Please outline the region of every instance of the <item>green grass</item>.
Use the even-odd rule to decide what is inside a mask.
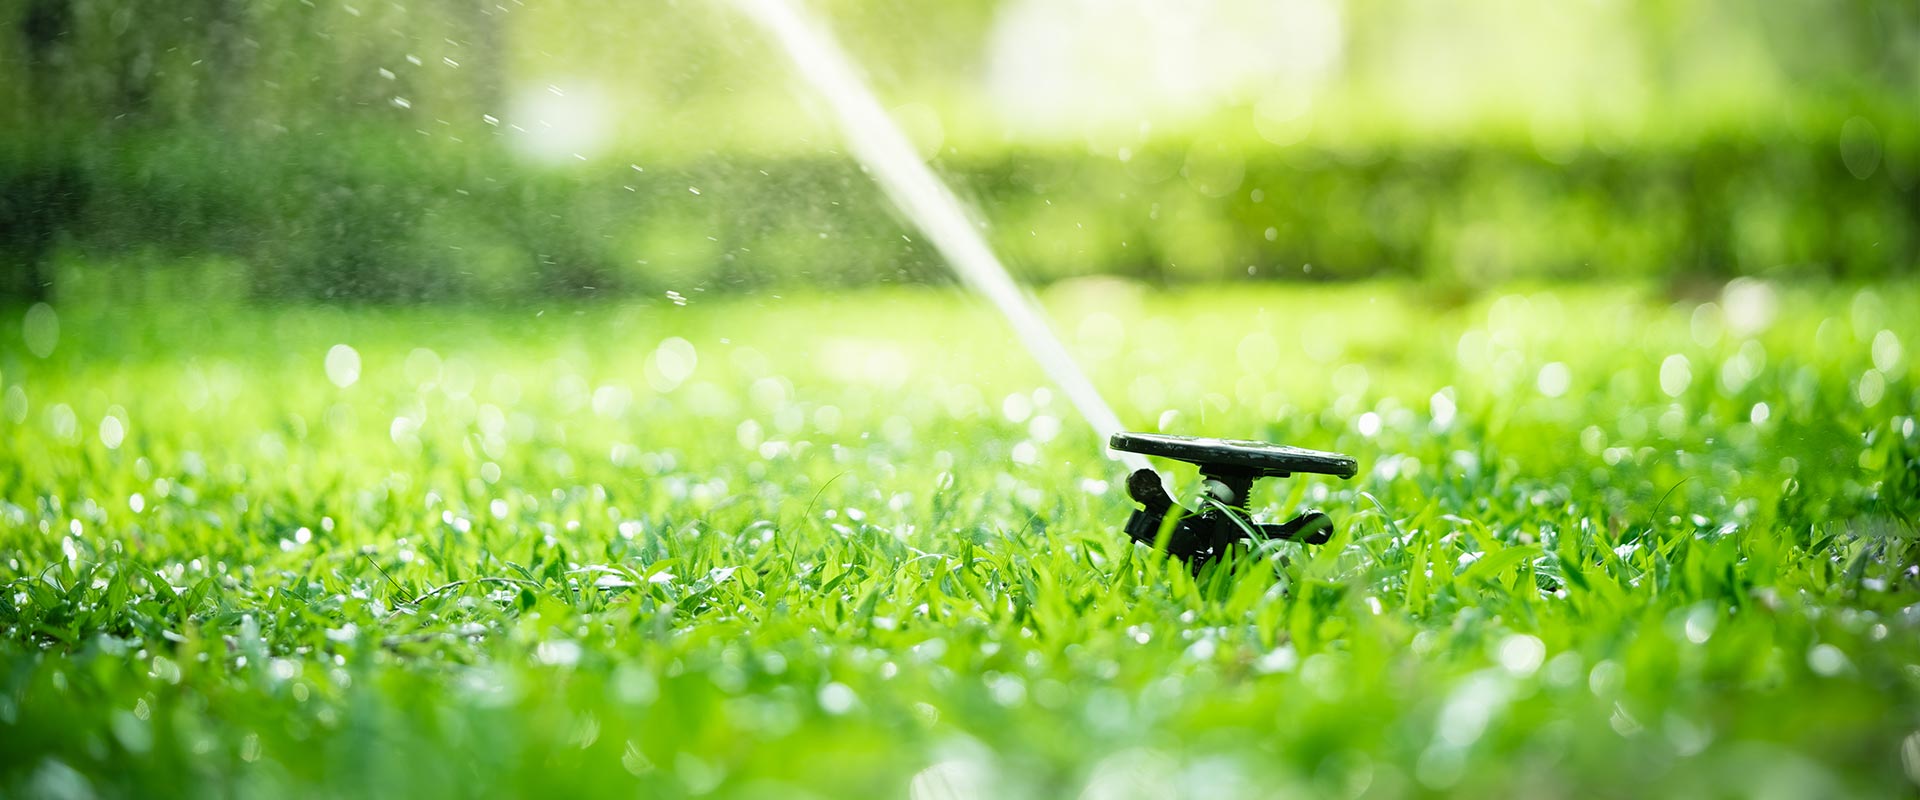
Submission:
[[[514,310],[61,308],[22,338],[24,308],[0,319],[0,795],[1271,796],[1909,796],[1920,778],[1920,286],[1770,287],[1748,284],[1686,300],[1635,288],[1562,288],[1444,303],[1411,286],[1182,291],[1063,284],[1048,299],[1072,346],[1135,429],[1263,438],[1356,454],[1356,480],[1266,481],[1260,500],[1276,515],[1310,503],[1334,514],[1338,537],[1326,547],[1290,546],[1195,576],[1127,542],[1120,471],[979,305],[938,289]],[[329,380],[328,351],[339,343],[357,352],[358,378],[344,388]]]

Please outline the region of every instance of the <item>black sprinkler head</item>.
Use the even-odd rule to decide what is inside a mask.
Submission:
[[[1351,456],[1262,442],[1123,432],[1110,437],[1110,449],[1178,460],[1198,465],[1208,497],[1197,511],[1178,506],[1164,489],[1159,475],[1151,469],[1139,469],[1127,478],[1128,495],[1142,507],[1132,513],[1125,528],[1131,539],[1151,545],[1161,544],[1161,532],[1171,511],[1179,510],[1163,544],[1167,552],[1197,567],[1225,552],[1234,543],[1252,538],[1292,540],[1312,544],[1326,543],[1333,531],[1330,517],[1312,509],[1280,524],[1256,523],[1251,518],[1248,499],[1254,481],[1266,477],[1288,477],[1295,473],[1324,474],[1351,479],[1357,472],[1357,461]]]

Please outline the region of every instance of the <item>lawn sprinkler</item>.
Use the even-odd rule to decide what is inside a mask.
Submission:
[[[1267,477],[1288,477],[1297,472],[1352,478],[1357,472],[1357,461],[1351,456],[1262,442],[1123,432],[1111,436],[1110,449],[1178,460],[1196,465],[1205,482],[1197,511],[1178,505],[1166,491],[1160,475],[1152,469],[1138,469],[1127,478],[1128,495],[1143,507],[1133,511],[1124,529],[1133,540],[1152,545],[1164,545],[1165,551],[1197,568],[1241,541],[1276,539],[1322,545],[1332,536],[1332,521],[1326,514],[1312,509],[1279,524],[1254,522],[1249,507],[1249,496],[1255,480]],[[1171,526],[1162,543],[1162,528]]]

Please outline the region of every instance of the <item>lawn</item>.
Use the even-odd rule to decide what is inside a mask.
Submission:
[[[545,300],[511,311],[446,308],[11,308],[0,323],[0,795],[981,797],[1502,796],[1911,796],[1920,777],[1920,386],[1920,286],[1545,287],[1460,297],[1397,284],[1176,290],[1095,282],[1058,286],[1045,297],[1066,339],[1133,429],[1274,440],[1356,455],[1359,478],[1265,481],[1256,502],[1277,517],[1309,504],[1334,515],[1337,537],[1322,548],[1288,545],[1195,575],[1124,539],[1123,473],[980,303],[934,288],[568,305]],[[1161,465],[1185,489],[1191,469]]]

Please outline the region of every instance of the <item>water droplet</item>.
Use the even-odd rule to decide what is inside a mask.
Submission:
[[[1516,677],[1524,678],[1532,675],[1544,662],[1546,650],[1544,643],[1532,635],[1516,634],[1507,637],[1501,641],[1498,658],[1503,668]]]
[[[817,694],[817,700],[822,709],[830,714],[837,715],[846,713],[852,709],[858,700],[857,696],[851,688],[839,682],[830,682],[821,688]]]
[[[1838,675],[1850,668],[1851,664],[1844,652],[1832,644],[1822,643],[1812,648],[1807,655],[1807,663],[1814,672],[1822,676],[1831,677]]]
[[[1437,430],[1445,430],[1450,427],[1457,413],[1457,405],[1454,401],[1451,388],[1447,388],[1433,394],[1429,399],[1430,413],[1433,428]]]
[[[1025,422],[1031,415],[1033,411],[1033,405],[1029,395],[1017,392],[1007,395],[1002,401],[1002,414],[1009,422],[1017,424]]]
[[[1590,670],[1588,678],[1589,689],[1596,697],[1607,698],[1618,692],[1625,683],[1625,670],[1620,664],[1612,660],[1602,660]]]
[[[340,388],[346,388],[357,382],[361,372],[361,361],[359,355],[355,349],[345,344],[338,344],[330,348],[325,357],[325,371],[330,381]]]
[[[1884,397],[1886,386],[1885,379],[1882,373],[1876,369],[1870,369],[1863,374],[1857,385],[1857,393],[1860,403],[1864,406],[1869,408],[1878,404]]]
[[[1379,414],[1372,412],[1367,412],[1358,417],[1355,424],[1356,430],[1364,437],[1370,438],[1378,434],[1382,426],[1382,419]]]
[[[36,303],[28,309],[23,321],[23,333],[27,348],[35,356],[43,359],[50,356],[58,344],[60,333],[59,323],[57,314],[51,306],[45,303]]]
[[[1537,375],[1536,386],[1543,395],[1552,398],[1562,397],[1568,390],[1571,382],[1571,374],[1567,365],[1561,362],[1553,362],[1543,366]]]
[[[123,442],[126,432],[125,425],[119,417],[109,415],[101,420],[99,427],[99,435],[103,445],[109,449],[118,449]]]
[[[1916,731],[1905,738],[1901,748],[1901,761],[1910,780],[1916,784],[1920,784],[1920,731]]]
[[[51,431],[56,438],[70,442],[78,441],[79,429],[77,415],[70,406],[64,403],[58,403],[49,408],[47,412],[48,421]]]
[[[1003,707],[1014,708],[1024,704],[1027,696],[1027,688],[1023,680],[1013,675],[1002,674],[991,677],[988,682],[988,691],[995,703]]]
[[[1903,356],[1903,348],[1898,336],[1891,330],[1882,329],[1874,338],[1872,345],[1872,360],[1875,368],[1884,373],[1895,373]]]
[[[682,337],[670,337],[660,343],[647,362],[645,372],[649,385],[658,392],[666,393],[678,388],[697,368],[698,361],[697,350],[692,343]]]
[[[1880,165],[1883,153],[1883,145],[1879,131],[1871,122],[1862,117],[1856,116],[1848,119],[1842,126],[1839,144],[1842,161],[1847,171],[1857,179],[1863,180],[1872,176]]]
[[[1710,639],[1717,625],[1717,619],[1712,605],[1703,603],[1694,607],[1688,614],[1684,626],[1684,633],[1689,642],[1696,644],[1704,644]]]
[[[577,664],[582,654],[582,648],[578,643],[565,639],[543,642],[536,646],[535,657],[540,663],[552,666],[570,667]]]
[[[1686,391],[1692,380],[1690,364],[1686,356],[1679,354],[1672,354],[1662,361],[1659,374],[1659,381],[1663,392],[1671,397],[1677,397]]]
[[[909,784],[909,800],[973,800],[994,796],[990,790],[991,776],[982,764],[968,760],[952,759],[936,763],[915,774]]]
[[[1747,336],[1760,332],[1770,326],[1774,318],[1778,303],[1776,294],[1770,283],[1750,278],[1738,278],[1728,283],[1722,293],[1721,301],[1729,327],[1736,335]]]

